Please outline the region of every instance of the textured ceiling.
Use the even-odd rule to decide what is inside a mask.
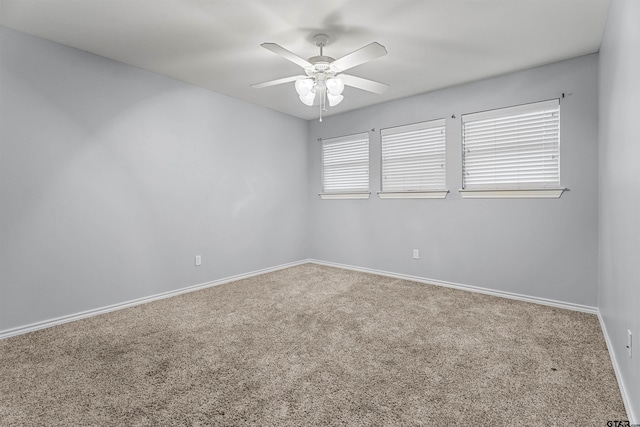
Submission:
[[[387,83],[391,88],[381,96],[352,88],[344,89],[345,100],[325,114],[330,115],[437,89],[599,51],[610,0],[328,0],[324,1],[226,0],[0,0],[0,25],[35,35],[298,117],[310,120],[318,116],[317,107],[304,106],[298,99],[293,83],[261,89],[250,88],[249,84],[300,74],[299,67],[260,47],[262,42],[274,42],[305,58],[319,54],[311,38],[318,33],[327,33],[331,39],[324,54],[338,58],[376,40],[387,48],[388,55],[349,70],[350,74]]]

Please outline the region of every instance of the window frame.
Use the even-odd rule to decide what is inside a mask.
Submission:
[[[446,136],[446,122],[445,118],[439,118],[426,121],[380,129],[380,185],[381,191],[378,192],[378,196],[382,199],[393,199],[406,198],[413,199],[436,198],[442,199],[447,197],[448,191],[446,184],[446,147],[447,143]],[[437,155],[430,155],[432,161],[434,158],[442,162],[442,187],[419,186],[413,185],[413,188],[404,189],[390,188],[385,188],[385,157],[390,154],[385,154],[385,138],[401,138],[397,142],[406,144],[407,140],[403,138],[412,138],[407,134],[423,131],[428,131],[433,129],[440,130],[444,137],[437,140],[424,142],[423,149],[430,150],[438,150],[440,143],[442,148],[441,159],[437,159]],[[409,155],[403,161],[408,161]],[[428,138],[425,134],[421,136]],[[406,165],[401,164],[401,168]]]
[[[358,133],[325,139],[321,139],[321,178],[322,192],[318,194],[323,199],[368,199],[370,195],[370,143],[369,132]],[[329,145],[359,143],[363,142],[366,138],[366,149],[362,151],[366,152],[366,179],[367,185],[366,189],[357,187],[350,189],[331,190],[327,191],[325,178],[327,166],[325,162],[326,154],[325,148]],[[356,162],[351,163],[364,163],[364,159]]]
[[[560,146],[561,138],[560,129],[561,125],[560,102],[558,98],[530,103],[462,115],[461,121],[462,177],[463,188],[458,191],[463,198],[559,198],[566,189],[560,185]],[[522,119],[526,114],[550,114],[557,117],[556,122],[551,124],[557,128],[555,140],[551,139],[552,152],[555,157],[555,168],[557,168],[557,181],[550,181],[551,186],[547,186],[545,181],[541,186],[529,185],[522,181],[511,182],[505,182],[500,185],[481,184],[469,185],[467,181],[467,152],[465,127],[466,123],[477,123],[482,121],[501,120],[509,121],[509,117],[515,117],[508,124],[519,126]],[[509,144],[513,145],[512,152],[504,153],[505,157],[512,156],[517,153],[521,146],[519,139],[521,134],[520,133],[510,141],[506,141],[507,149]],[[525,166],[527,161],[521,161],[517,160],[514,167],[519,171]],[[536,161],[529,160],[535,167],[537,162],[546,167],[546,160]],[[544,148],[540,149],[536,146],[534,153],[540,156],[539,152],[544,153]],[[538,123],[545,125],[550,119],[540,118]],[[506,176],[505,168],[494,168]],[[501,159],[498,155],[492,159]],[[540,175],[544,181],[544,172]],[[542,140],[539,144],[546,144]]]

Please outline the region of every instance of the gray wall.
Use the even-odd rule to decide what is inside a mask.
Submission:
[[[307,122],[48,41],[0,27],[0,331],[281,264],[306,258],[308,225]],[[194,255],[202,255],[202,267],[194,267]]]
[[[528,295],[590,306],[597,305],[597,59],[596,54],[459,86],[326,118],[323,123],[311,122],[309,143],[311,239],[310,256],[315,259]],[[561,103],[561,184],[569,188],[560,199],[462,200],[457,190],[462,187],[460,114],[561,97],[563,92],[568,95]],[[445,117],[447,125],[447,185],[451,192],[445,200],[380,200],[375,193],[380,190],[380,128]],[[373,194],[369,200],[321,200],[317,195],[321,190],[321,144],[317,139],[366,131],[375,128],[370,134],[370,183]],[[420,260],[412,259],[413,248],[420,249]]]
[[[599,308],[612,344],[612,352],[618,366],[631,406],[629,416],[640,424],[640,224],[639,220],[640,204],[640,168],[637,163],[640,158],[640,29],[640,3],[636,0],[613,0],[611,5],[600,53],[599,74],[599,132],[600,176],[599,205],[600,259]],[[634,335],[634,358],[629,358],[626,350],[627,330],[631,330]]]

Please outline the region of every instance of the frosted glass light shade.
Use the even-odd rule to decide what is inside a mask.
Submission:
[[[328,100],[331,107],[338,105],[344,98],[342,95],[333,95],[329,92],[327,95]]]
[[[307,91],[307,92],[304,96],[302,95],[299,97],[301,101],[305,104],[309,106],[312,106],[315,98],[316,93],[315,92]]]
[[[295,84],[295,88],[297,92],[300,96],[301,97],[307,96],[310,90],[314,87],[314,83],[312,79],[303,78],[305,79],[300,79],[296,80]]]
[[[326,84],[327,89],[329,93],[330,94],[336,96],[340,96],[344,89],[344,83],[342,79],[338,78],[329,78],[331,79],[327,79]]]

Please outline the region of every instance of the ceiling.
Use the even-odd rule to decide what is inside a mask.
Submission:
[[[348,70],[350,74],[387,83],[391,87],[381,96],[347,86],[344,101],[324,114],[330,115],[467,82],[599,51],[610,0],[240,0],[0,0],[0,25],[38,36],[304,119],[318,118],[318,107],[306,107],[299,100],[292,83],[260,89],[250,88],[250,84],[300,74],[300,67],[259,46],[264,42],[276,43],[306,59],[319,53],[311,38],[318,33],[326,33],[331,39],[324,53],[336,59],[376,40],[387,48],[388,55]]]

